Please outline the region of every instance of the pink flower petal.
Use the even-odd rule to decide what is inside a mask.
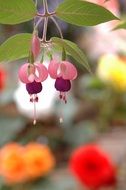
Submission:
[[[56,79],[58,75],[58,71],[60,64],[58,61],[54,60],[50,61],[50,63],[48,69],[49,74],[51,78]]]
[[[61,72],[63,79],[74,80],[77,76],[77,70],[75,66],[71,63],[67,61],[62,61],[60,67]]]
[[[27,64],[22,65],[19,70],[18,74],[19,78],[21,81],[21,82],[25,83],[29,83],[30,81],[28,79],[29,75],[28,77],[28,69],[29,63],[25,63]]]
[[[35,79],[35,75],[34,74],[30,74],[28,77],[28,79],[30,82],[34,82]]]
[[[48,70],[47,69],[43,64],[39,63],[35,63],[35,67],[38,73],[38,77],[36,73],[35,74],[35,81],[38,82],[42,82],[47,79],[48,75]]]

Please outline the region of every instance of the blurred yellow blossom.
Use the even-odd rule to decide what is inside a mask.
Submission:
[[[106,54],[108,55],[103,55],[99,60],[97,70],[96,72],[100,79],[112,85],[116,90],[121,91],[126,91],[126,58],[117,55],[111,54]]]

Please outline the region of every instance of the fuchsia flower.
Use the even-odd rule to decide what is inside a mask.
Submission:
[[[35,103],[38,102],[38,98],[37,94],[41,92],[42,90],[42,84],[41,82],[45,81],[48,76],[48,72],[46,68],[43,64],[39,63],[35,63],[34,65],[29,63],[25,63],[27,64],[22,65],[20,69],[19,70],[19,78],[21,81],[22,82],[26,84],[26,89],[30,96],[30,101],[34,103],[34,124],[36,124],[36,114]]]
[[[67,61],[63,61],[59,62],[55,60],[52,60],[49,65],[48,70],[49,73],[51,78],[56,79],[55,83],[55,87],[57,91],[60,91],[60,96],[59,94],[60,99],[63,99],[66,104],[67,102],[66,96],[66,92],[68,92],[71,88],[71,80],[74,80],[77,76],[77,70],[74,65]]]

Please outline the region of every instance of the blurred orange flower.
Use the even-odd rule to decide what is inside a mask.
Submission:
[[[50,170],[54,167],[55,163],[55,160],[48,146],[35,143],[31,143],[27,145],[25,149],[24,158],[26,165],[26,172],[28,177],[30,178],[34,178],[38,177],[43,176],[50,172]]]
[[[10,143],[12,144],[8,144],[2,148],[0,153],[1,169],[1,173],[7,183],[16,183],[24,181],[26,177],[25,166],[25,164],[22,156],[24,151],[23,147],[15,143]]]
[[[6,183],[11,184],[25,182],[29,180],[31,180],[38,177],[44,176],[48,173],[49,173],[52,168],[53,168],[55,164],[55,160],[48,146],[39,144],[37,143],[31,143],[25,146],[22,146],[16,143],[11,143],[6,145],[1,149],[0,154],[0,174],[4,179]]]

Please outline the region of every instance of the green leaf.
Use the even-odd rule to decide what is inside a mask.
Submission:
[[[0,23],[3,24],[9,24],[14,25],[12,24],[17,24],[28,21],[34,18],[36,14],[37,11],[34,3],[33,0],[0,0]]]
[[[126,22],[124,22],[116,26],[113,30],[122,29],[126,29]]]
[[[103,7],[96,4],[92,3],[82,0],[66,0],[58,6],[56,10],[56,15],[61,19],[69,23],[80,26],[91,26],[106,22],[112,20],[119,20],[119,18],[118,18],[114,15],[108,10]]]
[[[57,45],[58,45],[66,50],[67,54],[71,55],[75,60],[83,66],[90,72],[91,72],[91,70],[86,57],[85,56],[82,50],[74,43],[68,40],[60,39],[62,38],[53,37],[52,40],[53,43]]]
[[[32,34],[26,33],[18,34],[10,38],[0,46],[0,62],[9,61],[15,61],[15,60],[23,58],[28,57],[29,53],[29,51],[31,43]]]

